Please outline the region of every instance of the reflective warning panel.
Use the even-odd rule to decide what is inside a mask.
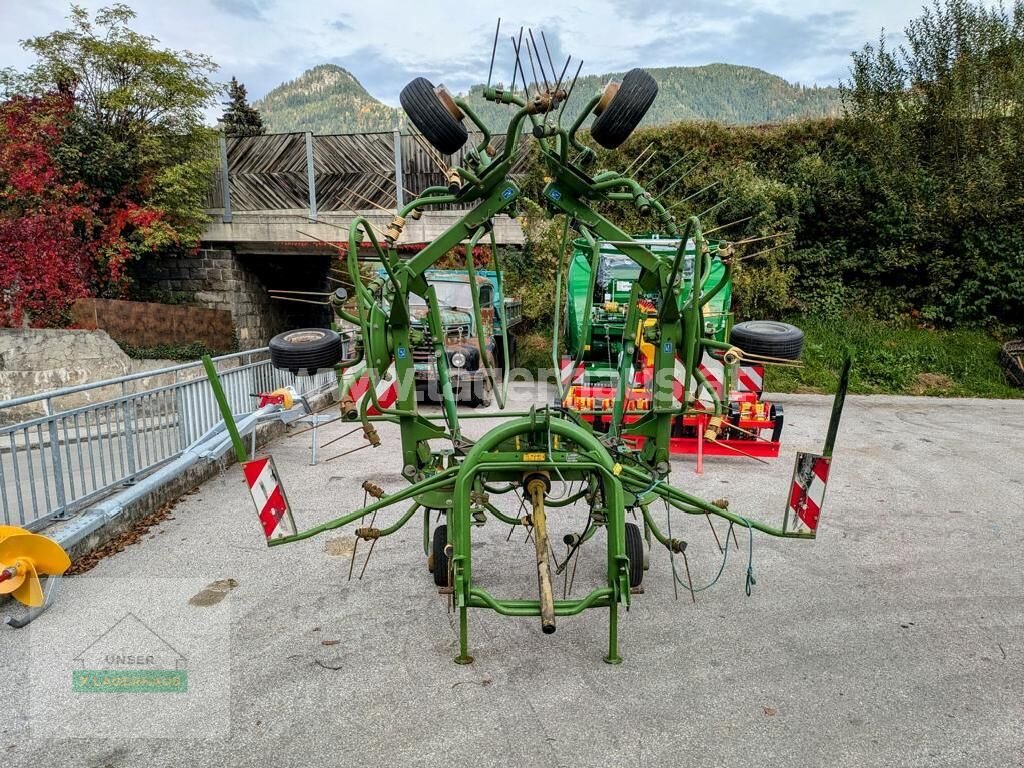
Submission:
[[[264,457],[243,463],[245,478],[256,507],[261,525],[267,541],[296,534],[296,527],[272,458]]]
[[[818,525],[830,468],[831,457],[808,453],[797,452],[793,476],[784,522],[784,533],[816,533]]]

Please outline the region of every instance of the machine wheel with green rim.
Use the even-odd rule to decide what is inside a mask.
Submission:
[[[451,108],[442,101],[442,94],[446,95],[447,91],[438,91],[429,80],[420,76],[407,84],[400,93],[400,102],[404,111],[430,144],[443,153],[450,155],[459,150],[468,141],[468,132],[464,124],[452,114]]]
[[[598,105],[601,110],[591,128],[591,138],[606,149],[614,149],[621,145],[633,132],[645,115],[652,104],[658,92],[657,84],[651,75],[644,70],[636,68],[626,73],[618,85],[617,92],[610,93],[611,98],[606,106]]]
[[[629,571],[629,579],[630,587],[636,587],[641,585],[644,573],[644,543],[642,534],[639,527],[633,523],[625,523],[625,550],[630,562]]]
[[[279,370],[286,370],[296,375],[303,370],[311,376],[319,370],[332,368],[342,360],[342,342],[340,336],[332,330],[320,328],[302,328],[279,334],[271,339],[268,346],[272,365]]]

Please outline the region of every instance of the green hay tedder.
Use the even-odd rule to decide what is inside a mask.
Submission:
[[[657,85],[646,71],[635,68],[590,97],[566,127],[561,116],[576,81],[545,71],[528,87],[521,63],[527,54],[539,63],[542,49],[521,33],[511,41],[516,55],[512,86],[486,86],[483,97],[509,108],[505,145],[496,151],[489,130],[465,101],[419,77],[402,89],[401,103],[411,121],[438,152],[447,155],[465,147],[468,120],[483,138],[463,153],[463,164],[450,170],[447,184],[428,188],[396,212],[385,237],[380,239],[363,217],[350,224],[347,266],[354,289],[355,312],[336,304],[340,317],[360,329],[359,357],[340,361],[340,345],[330,331],[294,336],[289,344],[277,345],[275,365],[297,371],[334,367],[350,372],[365,364],[366,387],[358,398],[345,389],[341,412],[360,424],[368,442],[379,442],[374,423],[381,420],[398,424],[401,434],[401,472],[409,485],[391,494],[367,482],[373,502],[308,530],[297,531],[266,458],[245,465],[268,545],[278,548],[360,521],[394,504],[409,505],[389,527],[359,526],[355,535],[368,542],[391,535],[422,513],[425,548],[437,584],[450,594],[459,619],[459,663],[470,663],[468,617],[470,609],[489,609],[506,616],[539,617],[543,633],[553,633],[560,619],[596,608],[608,612],[607,663],[620,663],[617,629],[620,607],[628,605],[643,576],[646,549],[663,546],[673,560],[687,545],[660,528],[650,510],[654,503],[691,517],[713,516],[769,536],[814,539],[845,390],[848,362],[843,372],[824,449],[821,455],[799,454],[783,523],[774,526],[698,497],[670,483],[670,441],[674,418],[695,411],[694,394],[673,402],[677,358],[687,371],[684,392],[693,393],[690,378],[701,376],[695,364],[707,350],[717,350],[729,360],[749,359],[744,351],[706,333],[705,310],[729,275],[728,246],[716,247],[725,270],[710,268],[711,253],[697,216],[678,220],[630,175],[614,170],[594,170],[596,152],[580,138],[583,122],[594,113],[589,139],[606,148],[619,147],[638,125],[656,97]],[[502,268],[491,228],[495,215],[517,216],[521,189],[509,174],[520,142],[535,141],[548,178],[541,201],[550,215],[564,216],[566,244],[570,235],[595,252],[608,242],[640,268],[627,296],[618,351],[617,395],[605,432],[599,432],[578,413],[557,405],[491,414],[500,423],[473,441],[463,434],[461,419],[475,414],[458,410],[444,342],[442,307],[426,274],[450,250],[464,244],[466,254],[489,236],[499,282]],[[490,516],[533,535],[538,599],[502,599],[474,581],[473,530]],[[603,537],[606,577],[601,585],[578,599],[554,599],[547,520],[550,514],[579,515],[579,533],[566,538],[570,557]],[[422,340],[408,299],[425,306],[441,395],[441,416],[421,414],[416,397],[414,349]],[[434,209],[455,205],[469,208],[454,225],[413,256],[401,260],[395,247],[406,221]],[[641,418],[625,422],[623,406],[638,337],[654,347],[651,405]],[[632,206],[651,218],[651,228],[679,241],[677,249],[651,249],[600,212],[609,204]],[[505,409],[509,371],[507,326],[503,323],[500,362],[484,354],[483,367],[498,406]],[[356,252],[368,242],[384,270],[370,279],[360,271]],[[473,259],[466,259],[475,325],[484,326]],[[693,288],[679,300],[687,242],[693,242]],[[504,512],[495,501],[511,493],[527,514]],[[650,314],[639,305],[641,296],[655,296],[655,323],[641,327]],[[395,394],[392,403],[378,397],[389,369]],[[551,493],[553,483],[580,489],[570,495]],[[721,417],[709,419],[706,429],[712,434],[723,427]],[[439,512],[447,520],[430,533],[431,521]],[[643,528],[626,520],[634,512]]]

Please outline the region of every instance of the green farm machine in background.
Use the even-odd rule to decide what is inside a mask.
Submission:
[[[673,454],[697,454],[699,472],[704,454],[745,456],[759,460],[779,455],[783,416],[782,406],[763,400],[766,361],[794,365],[802,349],[803,333],[793,325],[769,321],[749,321],[733,326],[731,281],[727,254],[724,259],[720,253],[731,248],[730,244],[707,240],[703,274],[695,282],[712,287],[702,300],[701,333],[708,341],[691,377],[695,391],[690,412],[679,411],[672,423],[670,449]],[[617,395],[616,386],[631,294],[642,269],[613,243],[602,242],[595,252],[583,238],[575,239],[567,273],[567,299],[564,313],[566,349],[561,359],[555,345],[552,358],[560,367],[560,403],[579,412],[600,431],[605,431],[613,416]],[[651,408],[660,295],[640,288],[638,302],[640,316],[625,396],[625,424],[633,423]],[[681,312],[690,298],[695,281],[696,243],[691,239],[684,245],[682,266],[673,295]],[[682,244],[679,239],[651,236],[636,240],[653,253],[671,259]],[[676,405],[682,405],[686,373],[682,360],[677,358],[673,391]],[[759,356],[745,362],[738,355],[728,355],[728,342]],[[721,417],[720,428],[709,432],[707,427],[715,417]],[[628,438],[633,445],[642,446],[643,436]]]
[[[513,39],[515,74],[509,86],[487,84],[483,96],[510,109],[505,145],[496,150],[489,131],[464,100],[419,77],[401,92],[401,104],[414,125],[440,154],[450,155],[468,143],[467,119],[482,137],[464,152],[462,166],[450,170],[447,184],[428,188],[396,212],[383,239],[359,216],[350,225],[347,262],[356,308],[350,312],[337,303],[340,318],[360,328],[359,357],[343,361],[330,331],[294,336],[289,344],[276,344],[275,365],[293,371],[336,366],[347,373],[365,365],[365,387],[357,400],[347,388],[342,394],[342,412],[358,422],[371,445],[379,443],[375,422],[397,423],[401,436],[401,473],[409,485],[390,494],[368,481],[363,487],[376,499],[331,521],[297,532],[265,458],[245,465],[268,545],[276,548],[366,519],[395,504],[409,505],[391,525],[358,527],[355,535],[370,542],[392,534],[421,514],[425,549],[436,583],[450,595],[459,618],[459,663],[470,663],[468,621],[469,609],[490,609],[507,616],[538,616],[544,633],[554,632],[560,618],[598,608],[609,616],[606,662],[619,663],[617,620],[643,578],[646,553],[651,546],[665,547],[672,561],[685,550],[680,519],[663,530],[650,510],[656,502],[679,515],[723,518],[731,524],[779,537],[814,539],[849,367],[845,368],[822,455],[800,454],[781,526],[732,511],[724,501],[709,502],[670,483],[670,441],[675,418],[697,410],[692,383],[702,381],[696,363],[710,349],[729,361],[760,360],[708,330],[709,307],[729,278],[731,247],[706,241],[699,219],[691,215],[680,222],[633,178],[618,170],[593,170],[596,154],[579,136],[582,124],[593,113],[590,140],[614,149],[631,134],[655,99],[658,87],[648,73],[636,68],[594,94],[566,127],[560,118],[577,78],[558,77],[531,32]],[[542,193],[547,213],[564,217],[564,246],[571,230],[582,250],[596,259],[604,242],[635,265],[635,280],[615,298],[623,307],[614,325],[614,403],[602,433],[580,414],[557,405],[487,415],[499,422],[477,440],[463,434],[463,419],[477,414],[459,411],[452,388],[451,360],[444,347],[443,307],[429,273],[443,256],[461,244],[469,254],[480,241],[490,241],[498,281],[503,273],[491,223],[496,215],[517,216],[521,189],[509,175],[520,141],[534,140],[549,180]],[[490,518],[533,534],[538,599],[506,599],[493,595],[474,579],[473,532]],[[567,537],[568,553],[560,568],[603,533],[606,568],[603,584],[578,599],[554,599],[548,515],[579,517],[578,534]],[[469,208],[455,224],[416,254],[401,260],[395,245],[409,216],[452,205]],[[414,351],[423,338],[412,305],[424,305],[441,395],[440,415],[422,413],[417,405]],[[652,347],[650,405],[640,418],[626,421],[624,406],[638,340]],[[677,246],[663,249],[633,237],[600,212],[610,204],[633,206]],[[505,409],[509,370],[507,326],[502,325],[502,361],[482,351],[483,368],[499,407]],[[484,326],[476,271],[471,257],[465,263],[475,324]],[[368,242],[383,269],[370,280],[360,271],[356,251]],[[705,430],[716,435],[726,422],[720,405],[710,413]],[[542,71],[529,87],[521,66],[528,53]],[[673,394],[677,359],[685,369],[682,401]],[[393,377],[393,401],[379,397],[386,373]],[[500,509],[499,498],[508,495],[525,514]],[[432,521],[440,514],[446,521],[431,532]],[[641,526],[626,521],[633,512]],[[690,271],[692,288],[683,289]],[[748,567],[747,589],[754,583]]]

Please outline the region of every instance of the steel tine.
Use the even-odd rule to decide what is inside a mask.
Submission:
[[[779,244],[770,248],[759,251],[752,254],[749,254],[736,258],[730,260],[734,261],[740,261],[750,259],[792,245],[794,241],[787,241],[787,242]]]
[[[718,548],[720,553],[724,552],[721,542],[716,529],[713,523],[710,518],[710,514],[705,512],[705,516],[712,531]]]
[[[496,48],[500,30],[501,20],[499,16],[497,23],[492,47],[492,51],[487,82],[487,88],[490,87],[496,52]]]
[[[536,67],[533,59],[533,55],[529,43],[529,39],[525,40],[529,60],[531,64],[531,70],[533,75],[534,85],[538,92],[538,94],[540,89],[536,71]]]
[[[714,210],[723,205],[731,199],[731,197],[727,197],[715,204],[709,208],[696,215],[698,219],[702,217],[707,215]]]
[[[696,151],[696,149],[691,150],[675,161],[653,178],[648,184],[652,184],[676,167]]]
[[[556,93],[561,89],[561,86],[566,73],[571,62],[571,55],[567,57],[566,62],[561,73],[560,74],[558,80],[555,85],[555,89]]]
[[[737,245],[742,245],[780,237],[793,234],[792,232],[786,231],[779,232],[769,235],[751,238],[737,241],[733,241],[729,244],[736,246]]]
[[[571,83],[565,99],[563,102],[557,117],[557,122],[560,127],[561,121],[562,115],[571,96],[583,65],[583,61],[580,60],[577,70]]]
[[[546,36],[542,28],[541,33],[542,41],[545,49],[551,71],[551,77],[554,82],[557,91],[557,81],[555,81],[555,69],[549,47],[546,40]]]
[[[669,207],[675,207],[684,203],[700,195],[716,186],[721,182],[715,181],[701,189],[674,203]]]
[[[366,570],[366,568],[373,553],[374,548],[378,538],[374,538],[371,542],[370,548],[365,559],[359,575],[358,580],[362,580]],[[374,511],[368,528],[373,528],[378,511]],[[354,556],[353,561],[354,563]]]
[[[645,147],[643,149],[626,168],[622,173],[624,175],[630,172],[630,171],[636,164],[648,151],[652,149],[654,142],[652,141]]]
[[[544,82],[545,90],[549,91],[550,87],[540,54],[533,35],[532,28],[528,28],[529,39],[533,46],[533,49],[537,57],[537,65],[540,70],[542,78]]]
[[[688,564],[688,558],[686,554],[685,548],[683,548],[682,554],[684,561],[684,566],[686,571],[691,599],[694,605],[696,603],[695,594],[689,567]]]
[[[747,216],[724,225],[721,225],[711,229],[705,231],[701,234],[705,235],[725,229],[734,226],[734,225],[748,221],[754,217],[751,216]]]

